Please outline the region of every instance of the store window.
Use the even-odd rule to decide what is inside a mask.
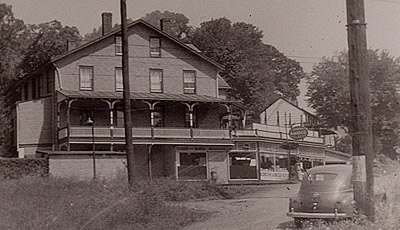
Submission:
[[[275,171],[276,169],[275,158],[272,154],[268,154],[260,153],[260,170]]]
[[[256,154],[255,152],[245,153],[241,153],[237,152],[239,153],[230,153],[229,155],[230,175],[230,179],[257,179],[257,171]]]
[[[205,152],[204,152],[180,152],[177,164],[178,175],[178,179],[181,180],[206,180],[207,178],[206,154]]]

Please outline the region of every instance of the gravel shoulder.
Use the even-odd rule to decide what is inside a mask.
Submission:
[[[272,185],[259,185],[264,187],[255,193],[244,196],[238,199],[217,200],[197,201],[183,202],[179,204],[188,208],[208,211],[213,213],[211,218],[203,222],[196,223],[185,228],[185,230],[207,230],[211,229],[216,230],[223,230],[227,229],[234,230],[249,229],[253,230],[264,229],[294,229],[293,219],[286,217],[286,213],[288,209],[289,198],[299,191],[299,184],[274,184]]]

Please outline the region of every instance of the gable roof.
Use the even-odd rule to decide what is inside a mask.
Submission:
[[[161,35],[169,39],[178,44],[190,52],[220,69],[224,69],[224,66],[218,63],[207,57],[200,52],[198,52],[198,49],[193,47],[190,45],[186,44],[161,30],[147,22],[142,19],[138,19],[138,20],[132,22],[127,26],[128,30],[129,28],[139,24],[142,24],[151,29],[155,31]],[[84,49],[109,37],[121,33],[121,27],[120,29],[114,30],[100,37],[82,45],[66,53],[51,59],[51,62],[55,62],[81,50]]]
[[[279,97],[277,98],[270,103],[270,104],[266,106],[264,110],[261,111],[264,112],[266,110],[278,101],[281,100],[282,100],[297,108],[298,109],[311,116],[314,117],[319,120],[319,118],[315,115],[302,108],[301,108],[298,106],[294,104],[286,99],[282,97]]]

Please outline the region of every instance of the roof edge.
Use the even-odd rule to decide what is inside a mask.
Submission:
[[[157,32],[171,40],[177,43],[191,52],[201,58],[220,69],[224,69],[224,66],[218,63],[207,57],[201,53],[198,52],[178,39],[168,34],[154,26],[142,19],[137,19],[129,24],[127,27],[129,28],[137,24],[141,23]],[[54,63],[63,58],[79,51],[94,44],[103,40],[104,39],[121,32],[121,28],[118,29],[110,32],[100,37],[88,42],[66,53],[52,59],[49,61]]]

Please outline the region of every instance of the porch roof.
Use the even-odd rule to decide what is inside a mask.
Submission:
[[[233,104],[243,109],[243,106],[239,102],[230,100],[224,100],[220,98],[216,98],[208,96],[203,95],[189,94],[177,94],[155,93],[131,92],[130,96],[131,100],[141,100],[164,101],[169,101],[192,102],[217,103],[224,103]],[[58,92],[68,98],[79,98],[102,99],[123,99],[123,93],[121,92],[92,91],[87,91],[65,90],[58,90]]]

